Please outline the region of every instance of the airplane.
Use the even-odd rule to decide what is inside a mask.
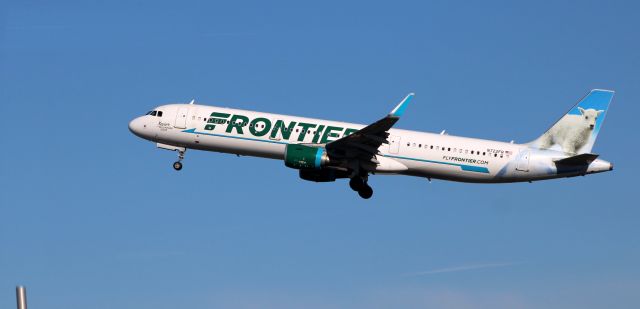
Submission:
[[[298,170],[300,179],[317,182],[332,182],[338,179],[349,179],[349,187],[365,199],[372,198],[373,190],[368,184],[368,176],[393,174],[471,183],[497,183],[528,182],[567,177],[581,176],[613,170],[613,164],[600,159],[591,151],[615,92],[609,90],[593,89],[540,137],[528,143],[521,144],[448,135],[445,131],[438,134],[393,128],[415,95],[410,93],[385,117],[368,125],[308,118],[213,106],[200,105],[195,103],[162,105],[129,122],[129,130],[138,137],[154,142],[158,148],[179,152],[173,168],[178,171],[182,169],[186,150],[191,149],[284,160],[284,166]]]

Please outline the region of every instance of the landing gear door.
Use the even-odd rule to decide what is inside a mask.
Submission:
[[[526,172],[530,171],[529,170],[530,154],[530,150],[523,150],[519,153],[516,166],[516,170]]]
[[[389,135],[388,139],[389,145],[389,153],[394,154],[398,154],[400,146],[400,139],[402,139],[398,136],[393,135]]]
[[[188,111],[188,107],[179,107],[178,112],[177,112],[174,126],[175,128],[184,129],[186,128],[187,117]]]

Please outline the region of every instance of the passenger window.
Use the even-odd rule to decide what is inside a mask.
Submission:
[[[421,148],[422,148],[422,144],[419,144],[418,147]]]
[[[474,154],[474,151],[472,149],[471,154]]]
[[[486,155],[486,152],[483,152],[482,155]]]
[[[432,145],[431,144],[430,149],[433,149],[434,146]]]
[[[448,148],[448,151],[451,151],[451,148]]]

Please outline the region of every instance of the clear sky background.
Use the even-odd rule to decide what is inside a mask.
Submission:
[[[442,1],[329,2],[273,1],[0,1],[0,308],[15,307],[14,285],[26,284],[31,308],[456,308],[640,308],[640,206],[637,201],[640,40],[637,2],[602,1],[517,3],[484,1],[473,3]],[[323,185],[303,181],[280,161],[192,151],[188,152],[184,169],[179,173],[170,168],[177,155],[129,134],[127,122],[160,104],[195,100],[200,103],[370,124],[384,115],[407,93],[416,91],[416,97],[396,127],[508,141],[527,142],[537,137],[593,87],[618,91],[593,151],[616,165],[612,173],[529,184],[479,185],[390,176],[373,176],[374,199],[363,201],[342,181]]]

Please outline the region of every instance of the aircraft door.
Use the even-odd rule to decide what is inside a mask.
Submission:
[[[176,112],[176,117],[174,127],[181,129],[185,129],[186,128],[187,116],[189,108],[187,107],[179,107],[177,114]]]
[[[389,135],[388,139],[389,145],[389,152],[393,154],[398,154],[400,146],[400,143],[401,137],[393,135]]]
[[[516,166],[516,170],[526,172],[530,171],[529,170],[530,154],[530,150],[523,150],[519,153]]]

